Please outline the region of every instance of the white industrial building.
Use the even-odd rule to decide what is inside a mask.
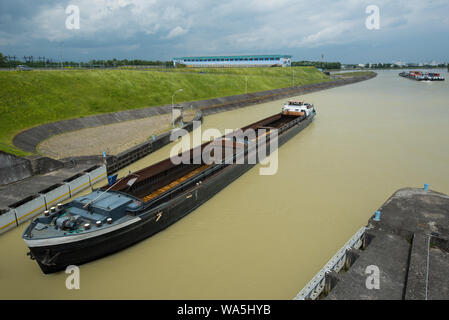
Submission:
[[[215,56],[193,57],[181,57],[173,58],[173,63],[175,67],[178,64],[182,64],[188,67],[258,67],[281,66],[285,67],[287,66],[291,66],[291,55],[247,55],[243,56]]]

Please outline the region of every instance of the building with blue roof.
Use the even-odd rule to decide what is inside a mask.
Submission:
[[[214,56],[192,57],[179,57],[173,58],[173,63],[175,67],[179,64],[182,64],[188,67],[258,67],[281,66],[286,67],[291,65],[291,55],[244,55],[242,56]]]

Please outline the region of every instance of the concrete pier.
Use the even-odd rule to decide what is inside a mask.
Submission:
[[[357,257],[349,269],[332,275],[333,285],[325,299],[333,300],[354,299],[372,300],[377,299],[398,300],[402,299],[409,300],[449,299],[449,196],[430,190],[406,188],[395,192],[379,210],[381,212],[380,221],[375,221],[374,216],[370,219],[365,233],[366,241],[366,246],[364,250],[352,250]],[[376,275],[374,271],[377,267],[378,272],[378,289],[374,284]]]

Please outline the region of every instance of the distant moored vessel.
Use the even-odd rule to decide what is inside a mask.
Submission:
[[[411,71],[407,72],[403,72],[399,73],[399,76],[405,77],[411,79],[419,81],[441,81],[446,80],[438,73],[425,72],[415,71]]]

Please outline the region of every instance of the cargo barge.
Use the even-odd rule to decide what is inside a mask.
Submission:
[[[445,79],[438,73],[423,72],[417,71],[411,71],[407,72],[403,72],[399,73],[399,76],[419,81],[444,81]]]
[[[153,235],[179,220],[212,197],[251,168],[261,159],[259,155],[261,146],[269,147],[265,155],[271,154],[271,143],[276,139],[278,147],[297,134],[311,123],[316,113],[314,108],[311,104],[295,103],[293,112],[290,107],[284,107],[282,112],[249,125],[237,131],[245,133],[250,128],[256,133],[255,137],[233,133],[221,137],[179,154],[182,158],[190,160],[176,165],[170,158],[128,175],[109,185],[104,186],[87,195],[79,197],[66,204],[59,204],[32,221],[24,232],[22,237],[30,251],[28,255],[37,262],[44,274],[63,270],[70,265],[79,265],[116,252]],[[213,146],[221,145],[222,160],[216,162]],[[251,156],[257,156],[254,163],[247,161]],[[257,143],[263,140],[265,144]]]

